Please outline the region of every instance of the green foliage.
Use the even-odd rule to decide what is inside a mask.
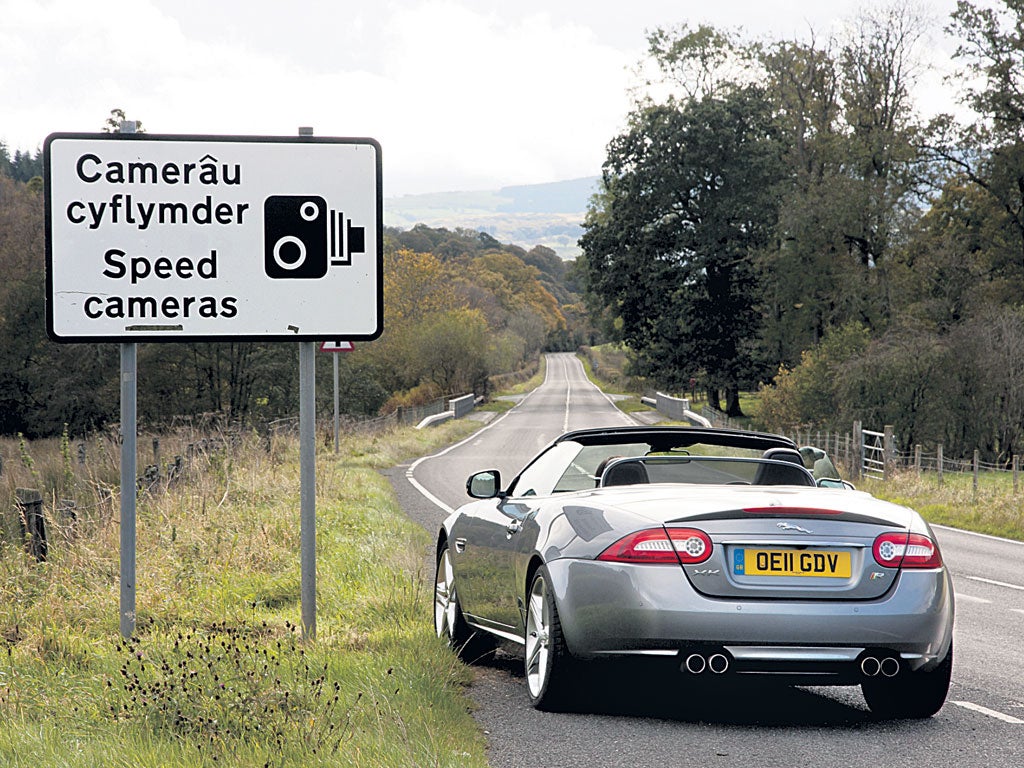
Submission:
[[[417,327],[413,342],[417,352],[413,361],[419,380],[427,380],[435,384],[439,391],[444,394],[487,393],[487,324],[480,312],[474,310],[464,309],[434,315]]]
[[[1009,473],[981,473],[978,490],[973,489],[973,477],[967,473],[944,473],[941,481],[935,472],[918,473],[908,470],[896,474],[887,481],[865,479],[857,486],[877,497],[913,508],[921,513],[928,522],[1018,540],[1024,540],[1024,510]]]
[[[1019,0],[1000,0],[995,4],[973,4],[967,0],[959,0],[951,18],[949,30],[960,41],[955,56],[964,63],[959,76],[962,102],[978,116],[973,123],[959,124],[947,115],[939,116],[930,124],[927,144],[933,160],[968,179],[989,194],[1006,215],[1014,234],[1017,272],[1024,270],[1020,255],[1024,250],[1024,140],[1020,128],[1024,115],[1024,102],[1019,85],[1024,64],[1024,4]]]
[[[116,133],[120,132],[122,123],[128,119],[124,110],[120,108],[113,108],[104,122],[101,130],[105,133]],[[146,131],[142,124],[142,120],[136,120],[135,133],[145,133]]]
[[[16,149],[12,156],[4,142],[0,141],[0,178],[5,177],[17,181],[28,183],[36,179],[41,179],[43,172],[43,157],[40,149],[33,153]]]
[[[740,383],[755,374],[749,341],[759,334],[758,292],[753,265],[754,252],[768,244],[777,215],[777,188],[782,176],[781,151],[762,91],[753,87],[692,101],[645,106],[632,115],[628,132],[612,140],[604,170],[604,194],[596,199],[581,240],[589,291],[610,307],[622,324],[622,337],[636,354],[638,372],[676,387],[702,368],[711,384],[737,394]]]
[[[758,420],[766,429],[787,430],[796,425],[845,432],[854,420],[862,420],[866,429],[895,424],[899,450],[911,451],[916,443],[932,447],[942,442],[947,456],[967,456],[978,448],[986,461],[1008,461],[1024,444],[1024,312],[1004,309],[983,314],[942,337],[910,325],[895,326],[879,338],[871,339],[863,326],[847,326],[827,335],[822,343],[804,354],[799,366],[781,370],[773,386],[763,390]]]
[[[766,428],[778,431],[789,431],[795,424],[836,429],[841,426],[846,427],[845,414],[840,413],[840,405],[843,401],[842,388],[847,364],[866,350],[870,339],[866,328],[854,323],[828,333],[819,345],[803,353],[800,364],[793,369],[781,368],[772,386],[761,391],[758,421]]]
[[[568,269],[549,249],[503,246],[483,233],[420,228],[411,233],[389,232],[384,256],[385,336],[339,358],[339,400],[346,413],[374,416],[393,393],[418,388],[487,391],[489,375],[518,370],[549,344],[564,348],[576,344],[555,295],[574,301],[576,295],[563,283]],[[30,437],[72,435],[101,431],[118,420],[119,368],[117,344],[55,344],[46,338],[43,200],[31,187],[0,174],[0,266],[6,279],[0,282],[0,366],[0,434],[23,433]],[[295,346],[286,343],[224,342],[141,344],[139,352],[139,418],[145,424],[164,427],[186,421],[198,424],[223,415],[240,424],[263,423],[295,414],[298,381]],[[402,238],[420,239],[431,251],[420,253],[395,246]],[[318,355],[319,381],[331,380],[331,356]],[[333,390],[320,386],[318,396],[321,407],[332,408]],[[0,171],[14,167],[4,149]],[[112,122],[124,118],[114,110]],[[445,334],[440,344],[434,334]]]

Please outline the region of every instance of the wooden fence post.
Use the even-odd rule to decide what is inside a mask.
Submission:
[[[938,484],[940,487],[943,483],[943,467],[944,463],[943,448],[943,444],[939,443],[937,446],[937,472]]]
[[[1012,458],[1013,484],[1013,491],[1016,496],[1018,491],[1019,469],[1019,456],[1015,454]]]
[[[40,562],[46,561],[48,548],[42,505],[42,494],[36,489],[17,488],[15,492],[26,542],[26,548],[31,556]]]
[[[887,481],[891,480],[894,467],[895,456],[894,437],[894,427],[891,425],[885,425],[883,429],[883,479]]]
[[[921,470],[921,456],[922,446],[919,444],[915,444],[914,455],[914,466],[916,474],[920,476]]]
[[[975,449],[973,456],[973,495],[976,500],[978,490],[979,472],[979,461],[980,453],[978,449]]]
[[[864,451],[863,442],[863,430],[861,421],[857,420],[853,424],[853,430],[854,454],[851,458],[851,462],[853,469],[853,475],[859,481],[863,476]]]

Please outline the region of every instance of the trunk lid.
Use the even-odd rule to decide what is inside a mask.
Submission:
[[[866,493],[836,489],[781,487],[724,487],[692,486],[685,488],[650,485],[642,489],[624,488],[606,501],[666,527],[698,528],[710,536],[714,547],[710,559],[698,565],[681,566],[692,586],[704,595],[728,599],[861,600],[884,596],[894,582],[899,569],[881,567],[875,560],[871,548],[878,534],[908,531],[916,514],[908,508],[878,500]]]

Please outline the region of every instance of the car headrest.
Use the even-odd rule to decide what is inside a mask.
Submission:
[[[627,460],[610,464],[603,474],[601,480],[602,487],[640,484],[644,484],[649,482],[648,472],[642,462],[633,460]]]
[[[782,447],[767,449],[762,455],[763,458],[781,461],[787,461],[801,466],[805,466],[801,455],[798,450]]]

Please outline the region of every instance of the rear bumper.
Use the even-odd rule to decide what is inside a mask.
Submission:
[[[859,658],[862,652],[881,650],[901,658],[909,669],[931,668],[945,657],[951,642],[954,609],[952,588],[947,571],[903,571],[885,597],[868,601],[746,600],[709,598],[694,591],[679,567],[604,563],[599,561],[564,559],[547,563],[567,647],[579,658],[594,658],[615,655],[683,656],[694,648],[727,648],[732,656],[749,660],[751,671],[766,673],[802,667],[806,659],[812,667],[823,659],[830,663]]]

